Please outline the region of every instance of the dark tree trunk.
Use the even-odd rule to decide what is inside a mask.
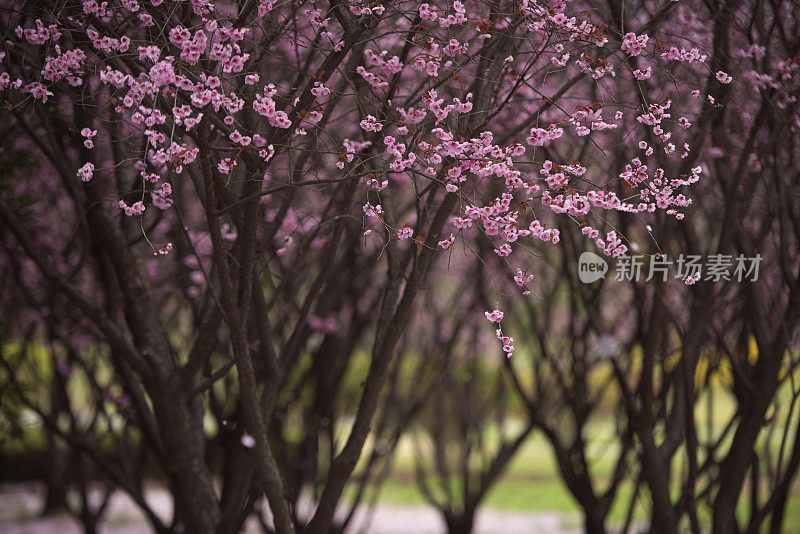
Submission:
[[[46,494],[42,511],[42,515],[46,515],[67,509],[67,501],[66,499],[68,490],[67,461],[63,450],[60,449],[56,439],[51,432],[47,436],[48,445],[46,483]]]
[[[787,500],[787,495],[784,493],[779,499],[772,514],[770,525],[769,534],[781,534],[784,516]]]
[[[584,526],[586,534],[606,534],[605,523],[605,515],[597,512],[594,510],[590,510],[584,509]]]
[[[204,443],[197,438],[198,434],[193,427],[193,419],[187,403],[181,395],[175,396],[178,389],[174,388],[170,393],[153,397],[153,404],[163,438],[167,457],[170,462],[165,466],[175,497],[175,514],[184,527],[184,531],[199,534],[214,534],[220,518],[220,511],[209,471],[204,459]]]
[[[448,534],[471,534],[474,527],[474,512],[466,512],[457,515],[451,514],[445,514],[445,520]]]

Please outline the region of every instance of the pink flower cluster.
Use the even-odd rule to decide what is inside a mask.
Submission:
[[[69,76],[71,71],[81,69],[86,59],[86,55],[84,51],[80,49],[68,50],[62,53],[59,45],[55,45],[55,51],[58,56],[50,56],[46,57],[44,67],[41,71],[42,77],[46,80],[52,82],[56,82],[66,77],[70,85],[76,86],[80,84],[81,78]]]
[[[468,113],[473,109],[473,104],[469,101],[472,97],[472,93],[467,93],[463,102],[458,98],[453,99],[453,104],[442,106],[444,99],[438,97],[438,92],[432,89],[422,98],[428,108],[433,114],[435,118],[435,124],[437,125],[448,116],[451,111],[455,111],[459,113]]]
[[[125,202],[124,200],[119,200],[119,207],[124,211],[127,216],[141,216],[146,209],[142,201],[138,201],[129,206]]]
[[[93,177],[93,173],[95,168],[94,164],[90,162],[86,162],[77,172],[77,176],[83,181],[86,182],[90,181]]]
[[[645,34],[638,36],[631,32],[625,34],[620,48],[631,56],[638,56],[643,52],[649,39],[649,36]]]
[[[537,127],[531,128],[529,137],[525,141],[532,146],[544,146],[546,142],[555,140],[563,136],[564,130],[558,127],[554,124],[552,124],[546,129]]]
[[[360,127],[364,130],[368,132],[377,132],[382,130],[383,126],[373,115],[369,115],[360,121]]]
[[[84,138],[83,145],[88,149],[94,148],[93,138],[97,135],[97,130],[92,130],[88,127],[82,129],[80,133]]]
[[[724,84],[728,84],[732,82],[733,78],[729,75],[723,71],[718,71],[715,75],[716,79],[720,82]]]
[[[673,46],[661,54],[662,59],[671,60],[689,63],[703,63],[708,57],[704,54],[700,53],[699,49],[693,48],[687,51],[684,47],[679,50]]]
[[[275,102],[272,98],[277,91],[273,84],[269,84],[265,89],[263,94],[256,94],[253,104],[253,109],[262,116],[266,116],[271,126],[278,128],[288,128],[292,125],[287,114],[281,110],[277,110]]]
[[[44,24],[40,19],[36,19],[35,22],[36,28],[32,28],[24,29],[20,26],[16,27],[15,32],[18,37],[22,38],[23,36],[30,43],[38,45],[43,45],[49,40],[58,41],[62,34],[58,31],[57,26],[53,24],[46,26]]]

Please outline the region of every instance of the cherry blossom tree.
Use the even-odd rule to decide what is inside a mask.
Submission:
[[[772,3],[718,2],[674,7],[683,35],[697,33],[697,44],[711,67],[704,83],[693,89],[707,101],[693,126],[680,117],[678,123],[695,132],[678,165],[685,172],[697,164],[708,170],[695,195],[705,201],[689,210],[682,221],[657,218],[658,224],[643,227],[639,218],[626,213],[611,214],[597,230],[614,230],[629,247],[628,254],[644,258],[637,281],[620,256],[605,280],[586,285],[577,278],[576,257],[586,248],[578,231],[563,219],[558,224],[560,246],[536,251],[542,255],[533,285],[539,299],[500,298],[505,312],[488,312],[488,320],[502,320],[520,351],[506,363],[514,390],[523,398],[526,410],[552,447],[561,478],[582,509],[586,532],[607,532],[610,508],[625,486],[633,489],[623,505],[627,515],[623,532],[636,528],[634,512],[641,505],[652,532],[782,532],[790,489],[798,472],[797,442],[798,282],[800,278],[797,171],[797,128],[798,48],[791,36],[798,25],[797,7]],[[650,137],[639,140],[621,135],[611,158],[594,162],[611,174],[640,152],[653,157],[669,169],[665,155],[652,149]],[[680,106],[691,106],[639,66],[631,65],[644,99],[657,101],[670,97]],[[599,437],[595,423],[608,421],[611,411],[613,423],[600,439],[610,445],[601,458],[612,466],[608,473],[594,471],[591,436]],[[651,18],[609,1],[607,15],[618,28],[647,23]],[[707,258],[707,270],[692,273],[678,260],[680,254]],[[548,146],[544,149],[565,159],[580,156],[587,146]],[[627,190],[641,168],[638,162],[621,173],[620,189]],[[735,406],[730,413],[717,413],[721,398]],[[670,48],[662,58],[672,58],[681,51]],[[632,38],[624,45],[634,51],[639,43]],[[517,281],[526,280],[528,271],[519,271]],[[515,294],[502,284],[499,293]],[[739,258],[747,259],[742,272]],[[742,504],[749,512],[736,512]]]
[[[96,404],[135,428],[142,449],[164,473],[177,504],[172,527],[153,521],[157,531],[234,532],[264,494],[277,532],[326,532],[364,447],[402,336],[433,280],[459,285],[447,269],[458,249],[475,258],[476,242],[492,251],[497,288],[510,283],[519,299],[534,298],[528,247],[539,242],[558,247],[561,224],[578,229],[588,245],[613,258],[628,251],[624,233],[603,224],[614,213],[645,223],[678,224],[691,204],[690,191],[703,172],[691,144],[706,138],[738,79],[725,69],[731,45],[719,41],[732,23],[734,6],[722,5],[715,26],[697,18],[676,28],[674,3],[596,8],[587,2],[349,2],[68,0],[64,2],[10,2],[0,12],[3,39],[0,57],[4,151],[31,154],[8,171],[0,198],[4,271],[15,273],[13,290],[3,303],[20,310],[8,319],[10,333],[19,338],[42,318],[32,342],[48,344],[67,364],[91,368],[102,360],[112,373],[97,383]],[[66,429],[22,391],[18,392],[49,429],[85,455],[101,446],[95,420]],[[370,356],[350,418],[336,411],[339,382],[361,351]],[[499,300],[477,312],[509,358],[515,349]],[[146,508],[140,489],[116,464],[93,457],[107,478]],[[304,413],[307,449],[294,447],[289,417]],[[310,483],[316,488],[308,514],[296,504]],[[112,406],[99,401],[107,390],[119,391]],[[327,453],[318,446],[322,435],[328,435]],[[222,455],[224,470],[208,459]],[[712,41],[714,52],[694,43]],[[117,436],[111,423],[101,431]]]

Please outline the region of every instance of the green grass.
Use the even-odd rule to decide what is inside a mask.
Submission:
[[[507,511],[542,512],[558,512],[569,513],[578,512],[579,509],[569,493],[560,481],[556,479],[525,480],[513,479],[506,479],[496,485],[490,492],[485,501],[486,507]],[[411,480],[404,480],[397,478],[390,478],[384,485],[381,490],[379,502],[383,504],[415,506],[428,506],[429,504],[420,492],[415,482]]]
[[[580,524],[580,507],[560,478],[551,447],[541,434],[535,433],[527,440],[507,467],[504,474],[484,499],[482,506],[503,511],[533,513],[553,512],[566,514]],[[417,486],[414,467],[418,452],[408,437],[401,440],[394,460],[392,473],[381,488],[378,504],[414,506],[430,506]],[[605,490],[605,479],[610,477],[617,452],[616,447],[608,443],[613,431],[610,421],[601,421],[591,426],[587,434],[589,441],[588,451],[593,475],[600,480],[598,489]],[[713,418],[706,422],[706,414],[697,413],[698,423],[710,423],[711,432],[719,434],[733,409],[733,402],[723,394],[716,399]],[[619,488],[609,515],[609,525],[621,524],[625,519],[634,488],[632,482],[625,482]],[[783,532],[800,532],[800,489],[796,483],[787,505]],[[639,493],[633,516],[635,522],[646,522],[649,518],[649,496],[644,488]],[[749,491],[746,487],[736,513],[743,519],[747,519],[749,510]],[[698,510],[701,524],[708,525],[710,517],[708,510]],[[495,428],[487,430],[487,442],[497,441],[499,431]],[[674,473],[678,475],[683,467],[680,451],[673,465]],[[769,449],[777,453],[779,442],[770,440]],[[762,503],[767,494],[764,490],[761,495]]]
[[[522,471],[511,469],[490,491],[483,503],[484,507],[511,512],[538,513],[561,513],[580,523],[580,507],[556,473],[553,461],[543,462],[539,456],[532,454],[522,454],[514,462]],[[392,476],[381,487],[378,504],[401,506],[430,506],[420,491],[411,473],[396,469]],[[621,485],[609,515],[609,525],[620,524],[624,521],[633,490],[631,483]],[[795,492],[790,498],[786,511],[783,531],[789,533],[800,532],[800,496]],[[633,518],[638,522],[646,522],[649,518],[647,493],[643,491],[639,495]],[[743,499],[738,508],[739,518],[746,518],[749,506]],[[701,523],[708,525],[709,513],[699,512]],[[524,452],[531,453],[540,448],[540,444],[535,443]]]

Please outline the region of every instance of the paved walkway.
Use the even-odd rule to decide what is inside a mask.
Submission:
[[[66,515],[61,515],[44,518],[38,517],[42,499],[43,489],[39,484],[16,484],[12,485],[0,485],[0,531],[4,534],[83,534],[78,522]],[[445,532],[443,521],[433,509],[421,507],[406,507],[382,505],[375,508],[371,514],[362,513],[355,518],[349,534],[440,534]],[[504,512],[493,510],[483,510],[477,517],[475,534],[576,534],[581,531],[575,528],[576,518],[555,513],[542,513],[532,514]],[[133,501],[121,492],[117,492],[112,497],[105,514],[105,519],[100,529],[101,534],[146,534],[150,532],[142,514]],[[172,512],[171,496],[164,489],[155,488],[148,491],[146,498],[158,515],[164,518],[170,517]],[[246,534],[259,534],[260,530],[254,520],[246,525]],[[573,524],[572,528],[565,527],[565,523]]]

